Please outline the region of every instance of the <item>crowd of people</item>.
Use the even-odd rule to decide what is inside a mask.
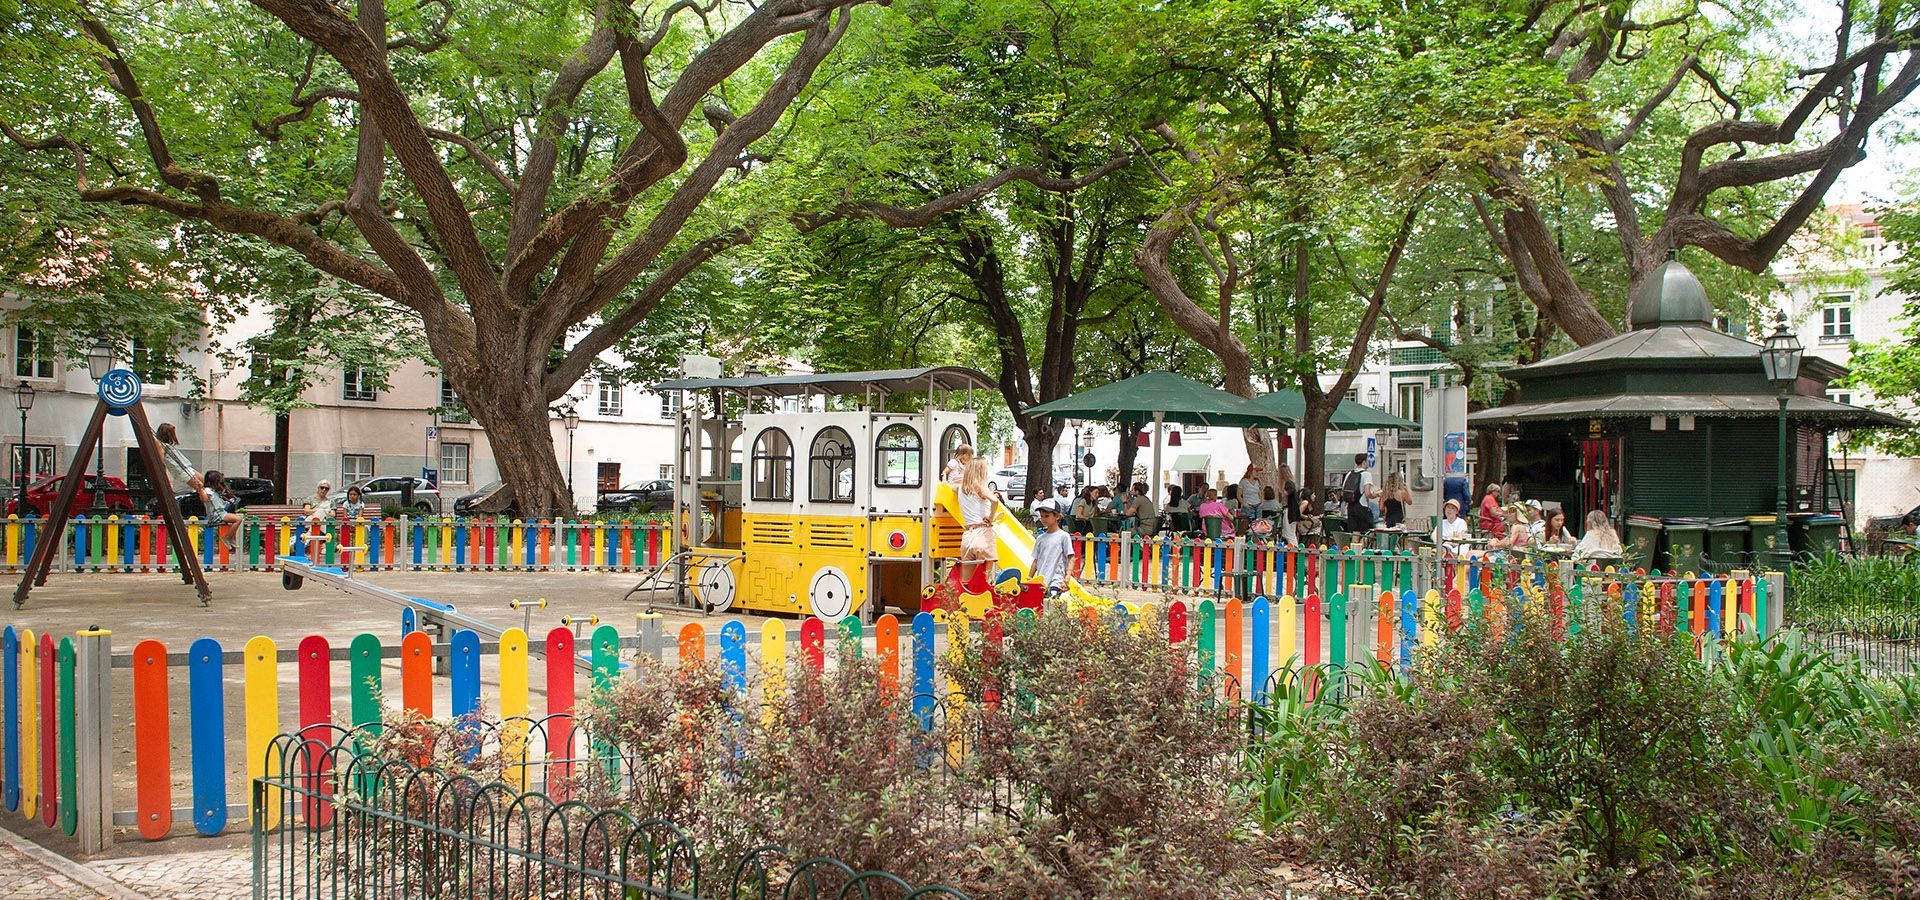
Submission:
[[[1623,553],[1618,535],[1604,511],[1590,512],[1577,533],[1562,508],[1520,498],[1514,486],[1490,482],[1471,522],[1457,498],[1445,501],[1442,517],[1430,534],[1408,521],[1413,502],[1411,488],[1399,473],[1391,473],[1377,485],[1366,454],[1355,454],[1352,467],[1324,492],[1302,490],[1289,467],[1282,464],[1270,482],[1260,464],[1249,465],[1238,482],[1188,493],[1181,485],[1169,484],[1158,498],[1145,481],[1135,481],[1120,492],[1105,484],[1087,485],[1076,493],[1065,484],[1035,490],[1025,504],[1043,530],[1071,534],[1127,532],[1142,537],[1168,533],[1218,539],[1242,537],[1288,546],[1319,547],[1359,545],[1373,532],[1384,530],[1440,546],[1449,556],[1505,558],[1529,554],[1554,554],[1583,559],[1615,559]],[[948,465],[948,480],[962,487],[961,475],[979,462],[979,494],[972,501],[986,511],[998,497],[985,486],[986,463],[964,448]],[[962,488],[962,511],[968,508],[968,492]]]

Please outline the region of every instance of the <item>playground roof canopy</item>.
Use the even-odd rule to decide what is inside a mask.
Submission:
[[[1159,371],[1146,373],[1029,408],[1028,414],[1050,418],[1121,422],[1166,422],[1214,426],[1263,428],[1291,426],[1292,420],[1262,407],[1249,400],[1171,372]]]
[[[1420,430],[1419,423],[1352,400],[1342,400],[1334,411],[1328,426],[1331,430],[1348,431],[1383,429]],[[1299,390],[1289,389],[1267,393],[1253,399],[1253,403],[1297,422],[1305,417],[1305,398]]]
[[[995,387],[995,382],[983,373],[969,367],[943,366],[854,372],[669,379],[656,385],[657,390],[699,390],[716,389],[748,396],[791,396],[857,394],[871,390],[889,394],[922,391],[930,389],[951,390]]]

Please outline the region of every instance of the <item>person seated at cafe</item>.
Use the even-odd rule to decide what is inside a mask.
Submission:
[[[1447,556],[1461,559],[1467,555],[1469,546],[1463,542],[1470,536],[1466,520],[1460,516],[1461,505],[1457,499],[1449,498],[1443,504],[1443,518],[1436,531],[1436,539]]]
[[[1524,501],[1528,529],[1534,542],[1538,543],[1543,536],[1545,524],[1545,513],[1544,508],[1540,501],[1536,499]]]
[[[1585,519],[1585,532],[1574,548],[1574,558],[1579,559],[1619,559],[1624,557],[1624,549],[1618,535],[1604,510],[1595,509],[1589,512]]]
[[[1220,499],[1219,490],[1209,487],[1204,493],[1202,502],[1194,509],[1195,516],[1203,522],[1210,518],[1220,519],[1220,537],[1225,540],[1234,537],[1232,510]],[[1202,533],[1207,530],[1203,526]]]
[[[1375,523],[1371,509],[1362,497],[1357,494],[1347,494],[1344,498],[1347,503],[1346,530],[1356,535],[1362,535],[1374,529]]]
[[[1510,558],[1531,545],[1533,541],[1531,532],[1527,526],[1528,515],[1523,505],[1516,505],[1505,508],[1505,516],[1506,534],[1491,540],[1488,545],[1489,555],[1496,560],[1504,560]]]
[[[1323,514],[1317,511],[1315,499],[1310,494],[1301,501],[1296,515],[1292,521],[1295,542],[1303,546],[1314,547],[1320,546],[1324,542],[1323,521]]]
[[[1156,531],[1158,519],[1158,511],[1150,495],[1150,487],[1144,482],[1135,482],[1125,501],[1123,509],[1123,528],[1134,530],[1137,535],[1146,536],[1152,535]]]
[[[1503,538],[1506,533],[1505,515],[1500,500],[1503,488],[1499,482],[1488,482],[1478,509],[1478,528],[1490,538]]]
[[[1559,506],[1545,513],[1541,521],[1541,532],[1533,538],[1541,546],[1558,550],[1572,550],[1577,542],[1567,527],[1565,510]]]

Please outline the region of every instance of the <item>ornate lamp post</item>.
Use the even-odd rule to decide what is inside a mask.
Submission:
[[[580,417],[576,407],[569,406],[563,414],[563,421],[567,435],[567,485],[570,497],[570,503],[574,492],[574,436],[580,422]]]
[[[102,334],[87,352],[89,372],[97,385],[114,367],[114,348],[107,336]],[[96,473],[92,493],[92,502],[89,513],[92,517],[103,517],[107,511],[104,477],[104,434],[97,447]]]
[[[14,474],[18,480],[18,498],[16,504],[16,513],[24,518],[29,512],[27,493],[29,473],[24,470],[31,460],[27,447],[27,434],[28,412],[32,407],[35,399],[36,391],[30,384],[23,382],[15,388],[15,401],[21,417],[21,436],[14,460]]]
[[[1789,467],[1787,433],[1787,406],[1802,363],[1803,346],[1788,329],[1784,313],[1776,317],[1776,329],[1767,338],[1760,355],[1765,376],[1778,390],[1778,458],[1774,557],[1780,571],[1785,572],[1792,561],[1787,524]]]

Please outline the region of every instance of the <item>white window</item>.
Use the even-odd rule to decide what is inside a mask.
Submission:
[[[145,384],[155,386],[163,385],[169,382],[177,363],[166,352],[165,348],[150,346],[135,338],[131,343],[131,351],[128,367]]]
[[[50,342],[30,328],[22,326],[15,329],[14,357],[15,376],[25,379],[50,379],[54,377],[54,361],[52,357]]]
[[[9,472],[17,489],[21,474],[25,476],[26,482],[30,484],[40,478],[50,476],[54,473],[55,461],[55,448],[51,445],[29,444],[17,444],[11,445]]]
[[[658,479],[663,480],[670,481],[674,479],[675,475],[675,466],[672,464],[661,464],[658,468]]]
[[[1349,402],[1358,402],[1359,397],[1357,388],[1350,388],[1345,392],[1344,399]]]
[[[443,373],[440,378],[439,405],[445,410],[449,411],[463,409],[462,404],[457,394]]]
[[[1418,382],[1404,382],[1396,385],[1397,415],[1416,422],[1420,421],[1421,402],[1424,383]]]
[[[343,454],[341,458],[341,467],[342,489],[347,485],[373,477],[375,469],[375,457],[371,454]]]
[[[618,381],[603,379],[599,381],[598,392],[598,413],[603,416],[611,416],[615,417],[623,415],[624,407],[623,387]]]
[[[660,418],[665,419],[675,419],[680,411],[680,394],[674,390],[660,394]]]
[[[1209,436],[1209,426],[1202,424],[1188,424],[1180,427],[1189,436]]]
[[[1820,338],[1824,342],[1841,342],[1849,340],[1853,337],[1851,317],[1851,299],[1843,295],[1836,298],[1828,298],[1821,311],[1822,325]]]
[[[1829,390],[1827,393],[1828,398],[1835,402],[1849,405],[1853,405],[1853,396],[1850,391],[1838,390]]]
[[[469,482],[469,469],[470,445],[465,443],[442,443],[440,450],[440,465],[439,478],[442,483],[465,484]]]
[[[343,370],[342,395],[343,400],[372,402],[379,398],[376,386],[377,378],[376,373],[364,366],[348,366]]]

